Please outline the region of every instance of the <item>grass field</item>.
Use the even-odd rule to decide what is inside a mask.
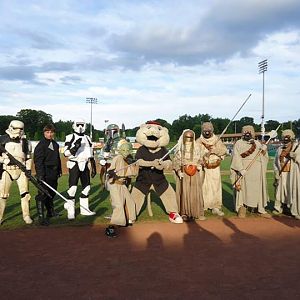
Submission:
[[[77,225],[98,224],[104,224],[109,222],[105,217],[110,215],[112,210],[109,199],[109,192],[103,189],[100,185],[99,176],[97,176],[91,181],[90,202],[90,209],[96,212],[95,216],[88,217],[77,215],[75,221],[68,221],[63,205],[64,201],[56,196],[55,201],[55,207],[62,215],[51,220],[51,226]],[[16,183],[14,182],[10,192],[10,196],[7,202],[4,218],[4,222],[0,228],[3,229],[11,229],[23,227],[30,227],[23,222],[20,203],[20,198]],[[230,166],[230,157],[227,157],[222,163],[221,168],[223,175],[222,174],[223,192],[223,202],[225,217],[236,216],[234,211],[232,189],[228,173]],[[161,202],[155,194],[151,194],[152,203],[153,217],[148,216],[147,208],[142,213],[138,218],[138,222],[153,221],[168,221],[168,219]],[[270,199],[273,200],[274,190],[273,186],[272,159],[270,159],[267,176],[268,182],[268,188]],[[37,219],[36,207],[35,202],[36,189],[30,182],[30,193],[32,198],[30,208],[31,206],[31,215],[36,221]],[[59,180],[58,190],[65,196],[67,196],[66,192],[68,188],[68,176],[64,175]],[[168,174],[167,177],[169,181],[175,189],[174,179],[172,174]],[[207,211],[206,216],[210,218],[217,218]],[[76,211],[79,214],[79,204],[77,200]],[[82,188],[79,185],[77,199]],[[271,200],[269,210],[273,204]],[[31,226],[35,226],[36,222]]]

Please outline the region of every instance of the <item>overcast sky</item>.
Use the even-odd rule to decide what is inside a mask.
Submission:
[[[85,103],[86,96],[98,98],[98,104],[93,106],[93,124],[98,130],[105,126],[104,120],[131,128],[151,119],[162,118],[170,122],[184,114],[195,115],[199,113],[207,113],[214,117],[232,117],[250,93],[251,97],[237,118],[250,115],[259,124],[262,111],[262,74],[258,74],[258,62],[268,58],[268,69],[265,75],[265,118],[283,121],[299,119],[300,80],[300,0],[216,0],[210,1],[194,0],[160,0],[154,1],[130,0],[77,0],[36,0],[0,0],[0,115],[14,115],[22,109],[37,109],[52,114],[54,121],[82,118],[90,122],[90,105]]]

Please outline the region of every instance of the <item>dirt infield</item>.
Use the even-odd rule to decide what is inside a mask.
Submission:
[[[105,228],[100,226],[88,227],[35,228],[0,232],[1,245],[0,284],[1,299],[275,299],[300,299],[300,222],[289,218],[282,217],[270,220],[255,218],[241,220],[233,218],[208,220],[204,222],[194,222],[177,225],[166,223],[140,223],[128,228],[121,228],[119,238],[109,239],[103,234]]]

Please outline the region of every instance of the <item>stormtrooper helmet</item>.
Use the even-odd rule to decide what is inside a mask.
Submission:
[[[7,128],[6,132],[10,137],[11,138],[15,139],[16,138],[21,138],[24,133],[24,123],[22,121],[16,120],[12,120],[9,125],[8,130]]]
[[[74,131],[75,132],[79,134],[83,134],[85,132],[86,128],[86,124],[84,120],[83,119],[79,119],[75,121],[74,122],[72,126],[72,127]]]

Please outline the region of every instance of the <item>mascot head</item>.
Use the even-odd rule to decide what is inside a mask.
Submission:
[[[167,146],[169,142],[169,138],[168,129],[162,126],[157,122],[153,121],[149,121],[145,124],[142,124],[138,130],[136,136],[136,141],[142,145],[146,147],[151,149],[155,149]]]
[[[12,139],[21,138],[24,133],[24,123],[22,121],[16,120],[12,120],[9,125],[8,130],[7,128],[6,132]]]

